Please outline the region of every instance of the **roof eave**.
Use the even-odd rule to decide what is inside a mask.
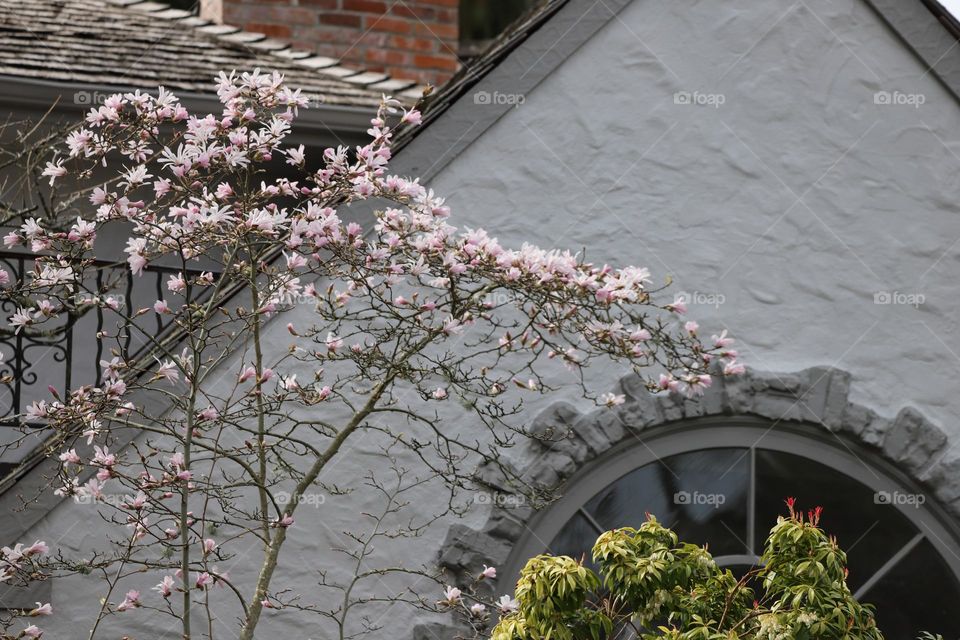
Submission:
[[[119,92],[151,89],[147,87],[123,87],[82,83],[38,80],[0,74],[0,85],[4,90],[0,102],[7,107],[14,118],[23,117],[39,118],[48,112],[56,121],[79,120],[89,109],[93,102],[100,102],[101,97]],[[329,104],[320,103],[301,111],[288,141],[310,147],[321,147],[356,144],[364,141],[375,107]],[[173,90],[182,104],[193,113],[221,113],[222,106],[216,95]]]

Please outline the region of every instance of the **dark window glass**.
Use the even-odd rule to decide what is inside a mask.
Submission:
[[[166,0],[166,3],[174,8],[191,11],[193,13],[198,13],[199,9],[199,0]]]
[[[799,506],[807,510],[819,505],[824,508],[821,524],[823,529],[836,537],[840,546],[847,552],[849,574],[848,583],[854,591],[867,580],[917,533],[917,528],[892,505],[878,504],[873,491],[836,470],[806,458],[780,452],[757,450],[756,508],[756,538],[758,546],[762,544],[777,516],[785,514],[784,499],[789,496],[795,497]]]
[[[638,469],[615,482],[587,503],[586,509],[604,529],[627,526],[640,527],[649,512],[676,532],[682,540],[707,545],[715,556],[746,554],[747,502],[749,479],[749,457],[744,449],[710,449],[671,456]]]
[[[591,550],[599,534],[581,513],[577,513],[564,527],[549,545],[549,552],[556,556],[564,555],[578,560],[585,558],[585,564],[596,570],[591,558]]]
[[[534,4],[533,0],[460,0],[459,19],[460,39],[461,43],[481,42],[495,38],[512,22],[525,13]]]
[[[960,638],[960,618],[956,615],[960,604],[960,586],[929,541],[924,539],[886,575],[864,595],[863,600],[874,605],[878,625],[889,640],[914,640],[922,630],[940,634],[946,639]]]

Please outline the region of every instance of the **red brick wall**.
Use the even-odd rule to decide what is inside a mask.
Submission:
[[[204,8],[204,14],[221,22],[289,41],[295,46],[315,51],[319,54],[339,59],[345,64],[388,73],[391,77],[415,80],[420,83],[443,84],[458,68],[458,0],[203,0],[211,6]]]

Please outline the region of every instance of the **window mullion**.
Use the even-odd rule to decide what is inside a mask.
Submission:
[[[578,511],[587,521],[597,534],[598,535],[602,534],[605,530],[593,517],[590,513],[586,511],[584,507],[580,507]]]
[[[924,539],[924,533],[918,533],[909,541],[895,554],[885,563],[855,592],[854,597],[859,600],[903,559]]]

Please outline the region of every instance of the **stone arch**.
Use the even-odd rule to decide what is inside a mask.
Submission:
[[[524,473],[530,483],[554,490],[600,455],[636,434],[696,419],[715,417],[754,417],[781,423],[810,425],[855,441],[891,463],[909,479],[928,490],[952,518],[960,518],[960,462],[944,459],[949,447],[947,434],[912,407],[906,407],[890,418],[849,400],[851,374],[836,368],[816,367],[789,374],[749,371],[740,377],[717,377],[702,397],[691,399],[678,394],[650,393],[635,374],[619,380],[616,393],[626,396],[623,405],[581,413],[567,402],[555,402],[535,417],[529,431],[536,437],[523,444],[520,452],[522,459],[533,461]],[[507,501],[492,501],[489,516],[483,526],[477,529],[458,524],[451,527],[439,555],[439,565],[464,581],[484,565],[502,566],[536,512],[532,507]],[[498,485],[495,475],[481,472],[482,483],[510,494],[507,488]],[[419,627],[421,635],[432,631],[426,627]]]

